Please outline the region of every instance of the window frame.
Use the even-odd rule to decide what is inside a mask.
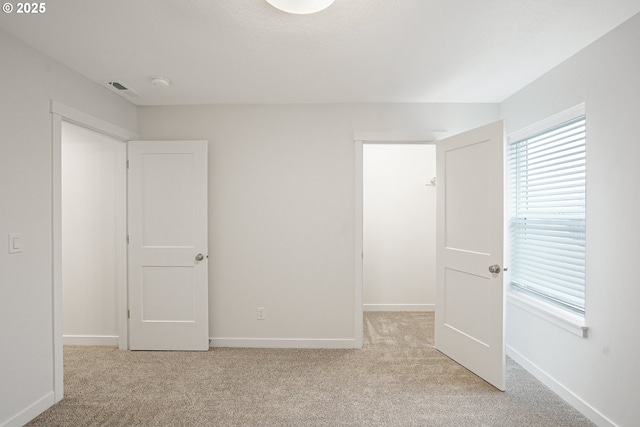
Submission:
[[[588,329],[586,318],[587,294],[585,286],[585,311],[584,315],[559,306],[513,287],[511,278],[512,268],[506,278],[507,288],[507,301],[513,305],[529,312],[581,337],[586,338]],[[544,132],[561,124],[586,115],[585,103],[582,103],[510,134],[507,139],[507,150],[510,150],[513,143],[523,140]],[[507,248],[511,247],[512,236],[510,226],[512,214],[511,209],[514,195],[509,191],[510,183],[510,171],[506,163],[506,171],[507,203],[505,207],[509,214],[509,223],[505,225],[508,237]],[[505,162],[509,161],[507,156]]]

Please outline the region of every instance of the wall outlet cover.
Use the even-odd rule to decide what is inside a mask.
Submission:
[[[13,233],[9,234],[9,252],[10,254],[17,253],[21,253],[22,251],[22,233]]]

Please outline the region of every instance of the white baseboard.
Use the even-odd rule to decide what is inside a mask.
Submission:
[[[4,421],[0,421],[0,427],[19,427],[23,426],[35,418],[49,408],[55,403],[54,392],[52,391],[41,398],[17,414]]]
[[[99,346],[116,346],[119,344],[118,340],[119,336],[95,335],[63,335],[63,345],[76,345]]]
[[[435,304],[363,304],[363,310],[366,311],[435,311]]]
[[[520,365],[546,386],[594,423],[601,427],[619,427],[614,422],[609,419],[555,379],[520,353],[507,344],[505,353]]]
[[[310,349],[351,349],[356,348],[356,339],[299,339],[295,338],[291,339],[261,338],[230,338],[212,337],[210,340],[210,347],[226,347],[249,348],[287,348]]]

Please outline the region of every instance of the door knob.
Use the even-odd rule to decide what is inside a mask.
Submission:
[[[489,272],[493,274],[497,274],[500,273],[501,269],[501,268],[498,264],[489,266]]]
[[[195,260],[198,261],[202,261],[204,259],[204,255],[200,253],[196,255]]]

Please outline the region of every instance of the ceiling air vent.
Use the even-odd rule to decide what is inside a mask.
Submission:
[[[131,98],[135,98],[139,96],[135,91],[129,88],[121,82],[117,81],[109,81],[102,83],[106,86],[116,92]]]

